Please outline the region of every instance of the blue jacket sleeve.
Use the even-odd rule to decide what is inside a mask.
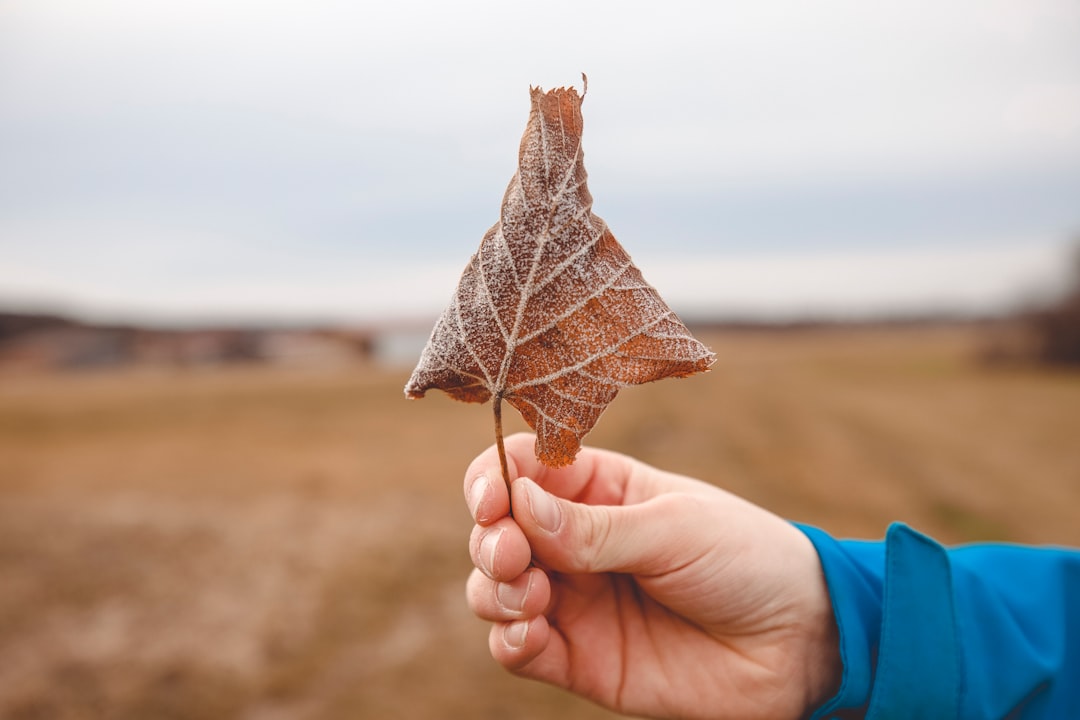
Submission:
[[[1080,718],[1080,551],[1001,544],[981,544],[947,548],[901,524],[892,525],[883,542],[837,540],[817,528],[798,525],[815,546],[821,560],[838,626],[844,671],[838,693],[812,715],[812,720],[854,717],[881,720],[886,718],[1031,719]]]

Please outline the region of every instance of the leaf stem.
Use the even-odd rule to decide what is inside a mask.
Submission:
[[[510,491],[511,481],[505,449],[502,422],[502,395],[497,393],[493,399],[493,408],[496,442],[500,463],[502,475],[508,491]]]

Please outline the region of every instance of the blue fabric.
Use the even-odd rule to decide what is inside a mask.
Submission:
[[[1080,718],[1080,551],[1001,544],[983,544],[946,548],[901,523],[892,525],[883,542],[837,540],[815,527],[798,525],[815,546],[822,563],[838,625],[843,675],[837,694],[813,713],[812,720],[853,717],[880,720],[895,718],[1023,719]]]

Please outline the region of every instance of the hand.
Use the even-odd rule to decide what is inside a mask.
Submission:
[[[841,673],[836,627],[818,557],[809,540],[793,525],[715,486],[655,469],[622,454],[584,448],[573,465],[553,471],[535,460],[531,435],[514,435],[505,442],[511,476],[516,478],[508,497],[494,446],[472,461],[465,478],[466,499],[476,522],[469,545],[475,569],[466,584],[471,611],[493,624],[488,642],[493,658],[515,674],[560,686],[618,712],[661,718],[799,718],[835,693]]]

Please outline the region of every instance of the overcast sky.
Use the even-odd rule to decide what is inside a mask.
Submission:
[[[528,112],[529,86],[577,85],[588,72],[584,146],[595,207],[661,293],[682,313],[798,314],[994,308],[1032,296],[1054,283],[1070,240],[1080,237],[1080,3],[1070,0],[851,2],[477,2],[346,2],[85,0],[7,0],[0,4],[0,306],[60,310],[105,319],[373,320],[437,315],[484,231],[495,221]]]

